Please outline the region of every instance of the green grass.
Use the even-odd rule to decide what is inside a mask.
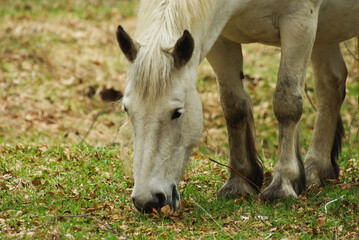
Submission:
[[[357,162],[347,161],[342,164],[345,174],[340,183],[309,189],[297,199],[282,200],[272,204],[263,202],[254,197],[244,196],[236,200],[217,199],[216,192],[226,177],[225,171],[220,167],[200,157],[192,157],[192,162],[181,185],[182,202],[179,211],[171,217],[165,217],[161,215],[140,215],[134,210],[129,197],[134,180],[126,174],[125,165],[129,163],[121,160],[118,148],[110,147],[71,146],[49,147],[45,145],[41,147],[15,146],[1,146],[0,151],[1,158],[0,167],[0,196],[2,200],[0,207],[0,226],[3,237],[18,237],[28,233],[23,237],[42,238],[53,238],[71,236],[78,238],[114,238],[120,235],[138,239],[153,237],[158,238],[178,239],[182,237],[197,238],[213,238],[226,239],[232,237],[237,239],[252,238],[263,238],[270,235],[274,238],[294,237],[303,239],[343,237],[354,238],[358,232],[358,215],[359,195],[358,190],[359,178]],[[339,199],[327,205],[327,213],[325,213],[325,204],[334,199]]]
[[[121,103],[109,103],[102,100],[99,93],[101,89],[110,87],[124,91],[127,63],[119,49],[114,35],[117,25],[122,24],[132,35],[134,31],[135,13],[139,2],[134,0],[49,1],[41,0],[3,0],[0,9],[0,96],[0,238],[71,239],[114,239],[118,238],[151,239],[265,239],[298,239],[349,239],[358,238],[359,170],[359,148],[358,93],[359,89],[358,76],[353,66],[354,61],[346,48],[342,48],[350,74],[347,83],[347,95],[342,108],[342,114],[346,133],[339,161],[341,172],[340,181],[321,187],[310,188],[297,199],[280,200],[271,204],[259,201],[255,196],[244,196],[236,200],[217,199],[217,192],[227,179],[227,170],[207,160],[208,156],[224,163],[228,161],[228,146],[225,122],[221,108],[214,74],[207,62],[200,65],[197,87],[203,103],[204,117],[204,129],[203,136],[191,160],[180,186],[182,201],[179,209],[174,215],[141,215],[134,209],[130,197],[134,183],[132,175],[132,148],[130,128],[127,117],[121,110]],[[280,55],[278,48],[252,44],[244,46],[244,73],[255,80],[245,80],[245,86],[252,98],[256,128],[256,145],[264,162],[267,185],[276,157],[278,133],[277,122],[271,107]],[[303,158],[309,145],[316,112],[306,99],[301,125]],[[316,104],[311,68],[307,75],[308,94]],[[347,41],[349,48],[354,50],[354,41]],[[97,91],[89,97],[87,91],[92,88]]]

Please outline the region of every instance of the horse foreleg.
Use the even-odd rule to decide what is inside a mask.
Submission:
[[[254,135],[254,124],[251,103],[248,95],[244,88],[242,81],[243,58],[240,44],[234,43],[220,37],[214,45],[207,56],[207,58],[217,75],[217,78],[221,102],[227,125],[230,151],[230,166],[234,168],[260,187],[263,180],[263,173],[259,158],[255,148]],[[228,180],[219,192],[219,196],[237,197],[241,194],[254,192],[254,187],[231,170],[230,175]]]
[[[315,80],[315,89],[318,102],[318,108],[313,137],[306,157],[305,166],[307,185],[316,184],[321,184],[328,179],[336,179],[339,175],[339,168],[336,162],[341,146],[341,142],[344,135],[344,131],[339,112],[343,100],[345,96],[345,83],[347,75],[347,70],[338,44],[322,47],[314,47],[311,60],[314,72]]]
[[[304,167],[299,150],[300,148],[298,138],[298,124],[302,114],[303,102],[303,90],[305,75],[315,38],[317,23],[318,6],[310,5],[302,3],[297,3],[301,6],[293,6],[297,11],[288,11],[288,14],[282,16],[279,25],[281,36],[281,60],[278,75],[278,81],[273,100],[274,112],[279,124],[279,141],[277,157],[277,161],[274,167],[273,177],[271,183],[263,192],[263,194],[267,200],[272,200],[291,196],[296,197],[302,192],[305,187],[305,178]]]

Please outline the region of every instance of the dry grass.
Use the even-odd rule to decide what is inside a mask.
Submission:
[[[184,200],[176,217],[170,218],[139,216],[131,206],[129,195],[133,184],[131,165],[132,146],[128,119],[121,109],[121,102],[105,102],[99,93],[104,89],[112,88],[124,92],[127,64],[117,45],[114,34],[118,23],[133,35],[136,23],[133,13],[138,1],[130,0],[123,1],[103,0],[50,2],[43,0],[30,1],[4,0],[0,12],[0,115],[0,164],[0,192],[6,201],[0,213],[0,228],[7,227],[8,236],[18,237],[30,229],[36,229],[33,237],[57,238],[69,236],[116,237],[116,231],[133,238],[146,237],[179,238],[209,238],[235,236],[262,238],[273,236],[278,238],[304,235],[308,237],[327,236],[355,237],[357,227],[346,219],[357,220],[357,196],[359,133],[358,99],[359,85],[358,66],[348,50],[354,51],[354,40],[347,41],[348,48],[342,47],[350,74],[347,83],[347,96],[342,109],[342,113],[347,137],[343,153],[340,158],[342,171],[341,182],[325,188],[310,189],[298,200],[290,200],[278,203],[274,206],[263,204],[245,196],[237,201],[220,201],[215,198],[216,192],[227,177],[226,170],[212,164],[208,160],[194,156],[181,184]],[[257,131],[256,141],[267,171],[272,171],[277,147],[277,123],[272,110],[272,101],[280,55],[280,49],[256,44],[244,45],[245,72],[248,76],[245,85],[252,99]],[[204,130],[202,139],[196,151],[225,162],[228,157],[227,135],[214,74],[206,60],[200,65],[198,87],[203,104],[204,116]],[[306,152],[309,143],[315,116],[315,111],[306,99],[302,121],[302,153]],[[58,218],[47,218],[43,216],[67,214],[65,207],[73,214],[82,214],[81,210],[96,214],[76,220]],[[333,204],[329,215],[324,217],[322,209],[325,203],[344,195],[344,199]],[[311,70],[309,68],[307,86],[309,97],[316,103]],[[257,219],[258,215],[267,215],[269,221]],[[71,147],[83,141],[88,144],[81,147]],[[30,205],[42,208],[42,212],[32,209]],[[298,213],[294,217],[288,216],[287,209],[291,214]],[[32,145],[36,147],[22,147],[16,145]],[[80,181],[84,188],[77,188]],[[106,228],[102,221],[112,227]],[[78,179],[76,185],[71,179]],[[14,199],[22,204],[14,204]]]

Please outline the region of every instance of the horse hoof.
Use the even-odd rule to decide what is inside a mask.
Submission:
[[[283,179],[280,179],[276,180],[272,180],[271,184],[263,190],[259,197],[263,201],[268,201],[272,202],[278,199],[282,199],[290,197],[294,197],[294,198],[298,197],[298,195],[291,184],[287,181]]]
[[[323,164],[316,164],[316,161],[315,161],[311,159],[305,162],[305,169],[306,183],[307,187],[311,186],[312,185],[317,185],[321,186],[325,184],[329,179],[338,179],[339,175],[339,171],[340,171],[338,166],[334,167],[331,165],[328,167],[323,166]]]
[[[241,178],[233,177],[232,177],[224,184],[218,193],[218,197],[221,198],[231,198],[235,199],[239,197],[241,195],[247,193],[253,195],[256,193],[256,192],[252,186],[246,181]]]

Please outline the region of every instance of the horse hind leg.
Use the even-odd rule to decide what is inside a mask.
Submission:
[[[212,48],[207,58],[216,73],[222,106],[227,125],[230,153],[230,166],[237,170],[249,179],[259,187],[261,187],[263,179],[263,173],[261,164],[255,148],[254,131],[254,123],[250,99],[244,88],[242,80],[243,73],[241,73],[243,67],[243,63],[241,45],[234,43],[220,37]],[[230,169],[230,175],[228,180],[219,192],[219,196],[231,197],[235,198],[244,193],[255,193],[255,188],[249,183]]]
[[[345,96],[345,83],[347,76],[347,70],[338,44],[330,46],[322,47],[317,47],[313,49],[312,58],[311,60],[313,68],[315,80],[315,87],[318,103],[318,109],[315,123],[313,136],[311,142],[305,161],[305,168],[307,185],[316,184],[320,185],[328,179],[337,179],[339,175],[339,168],[336,162],[341,150],[341,144],[344,133],[343,124],[340,115],[340,108]]]

